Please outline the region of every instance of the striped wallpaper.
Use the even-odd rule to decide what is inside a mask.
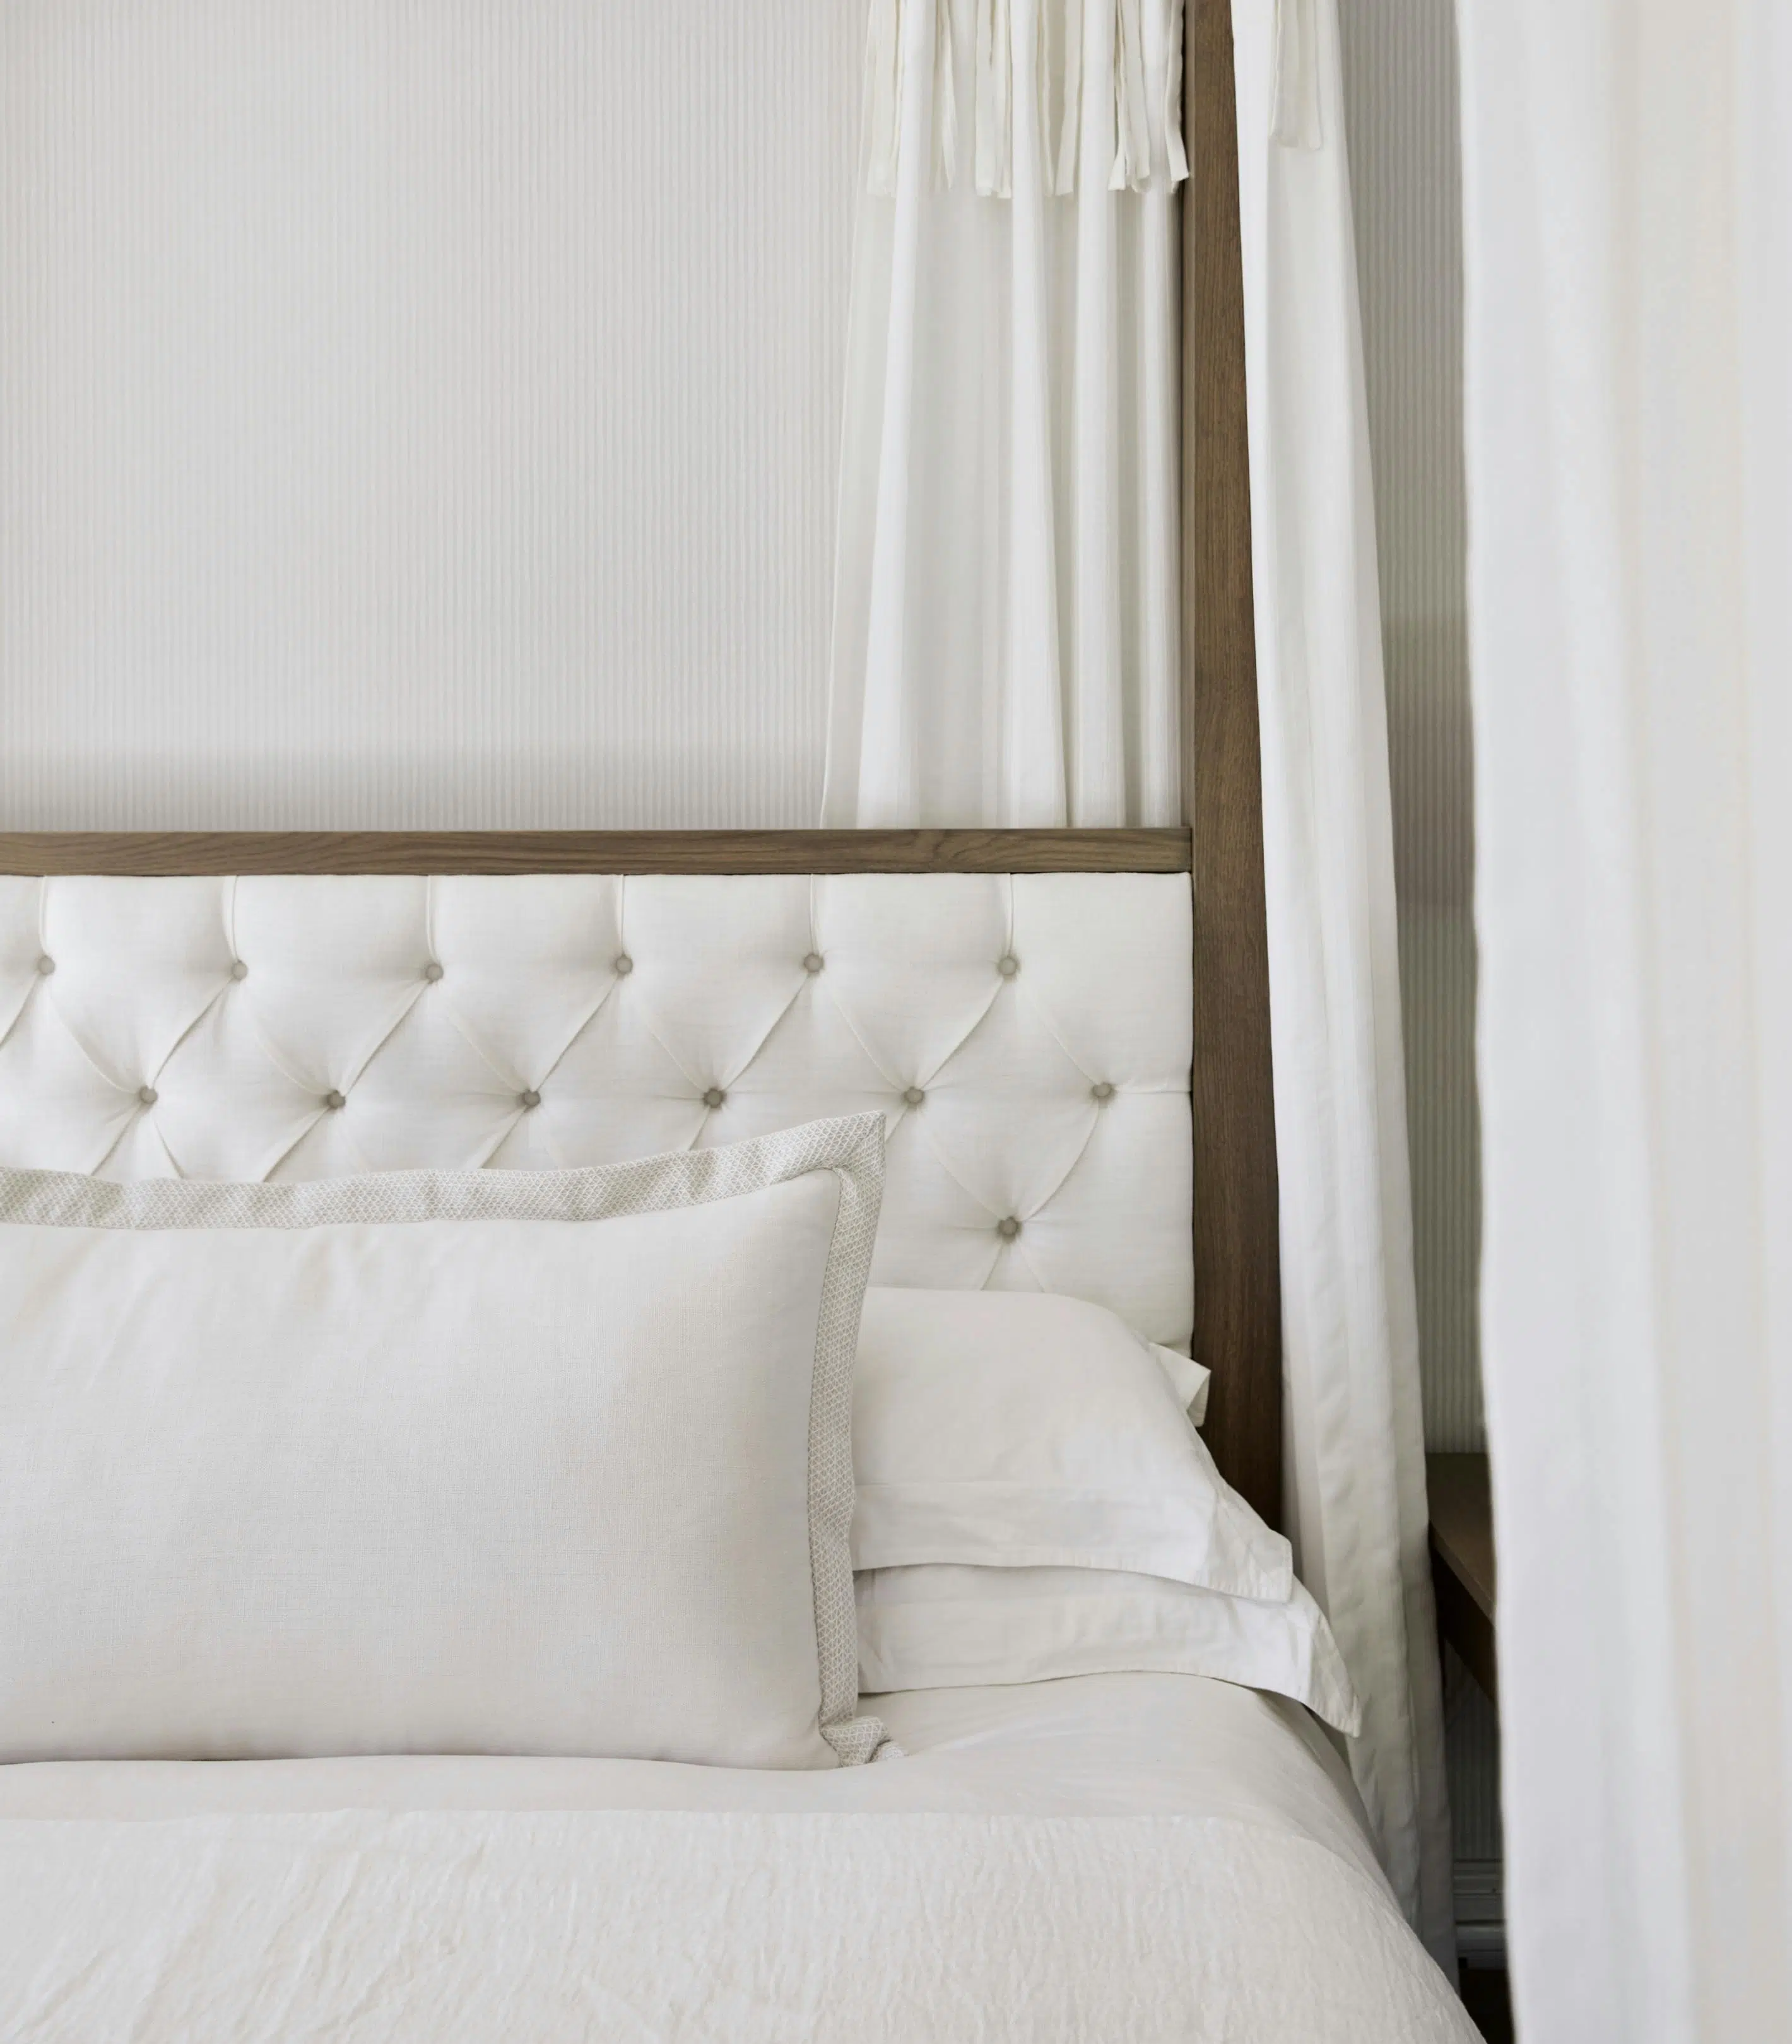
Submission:
[[[1429,1445],[1444,1450],[1483,1446],[1478,1364],[1479,1142],[1474,1070],[1473,841],[1464,551],[1466,525],[1461,430],[1461,249],[1453,0],[1340,0],[1352,173],[1375,478],[1388,704],[1421,1349]]]
[[[819,799],[837,440],[850,264],[861,1],[394,0],[6,0],[0,25],[0,813],[13,827],[796,824],[813,821]]]

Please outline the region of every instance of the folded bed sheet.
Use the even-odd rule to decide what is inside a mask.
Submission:
[[[1228,2044],[1471,2043],[1460,2004],[1404,1923],[1376,1865],[1345,1770],[1313,1721],[1296,1705],[1199,1677],[1139,1673],[893,1696],[877,1704],[906,1757],[856,1770],[779,1773],[633,1762],[452,1756],[244,1762],[51,1762],[0,1767],[0,2038],[213,2044],[323,2035],[358,2044],[515,2039],[948,2040],[1226,2040]]]

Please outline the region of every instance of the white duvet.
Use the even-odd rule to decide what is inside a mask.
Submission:
[[[0,1768],[0,2038],[235,2044],[240,2040],[1226,2040],[1226,2044],[1468,2044],[1475,2035],[1445,1982],[1406,1929],[1375,1863],[1336,1761],[1297,1708],[1195,1677],[1131,1675],[890,1697],[879,1706],[909,1758],[840,1773],[776,1775],[644,1763],[460,1758],[215,1764],[75,1762]]]

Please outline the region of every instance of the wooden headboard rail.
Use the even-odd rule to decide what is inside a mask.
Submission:
[[[1191,172],[1182,204],[1181,699],[1186,829],[192,833],[178,832],[0,834],[0,871],[9,874],[432,873],[782,873],[1193,870],[1194,912],[1194,1352],[1213,1372],[1206,1434],[1227,1477],[1273,1524],[1281,1516],[1282,1393],[1277,1175],[1271,1055],[1230,0],[1188,0],[1184,79]]]
[[[1112,871],[1175,872],[1190,870],[1190,832],[1177,828],[1151,830],[986,829],[413,832],[84,832],[0,833],[0,874],[171,876],[202,874],[694,874]]]

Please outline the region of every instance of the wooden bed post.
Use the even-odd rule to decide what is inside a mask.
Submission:
[[[1213,1373],[1205,1433],[1221,1470],[1267,1521],[1279,1524],[1282,1490],[1282,1363],[1277,1170],[1271,1062],[1254,628],[1236,106],[1229,0],[1187,0],[1184,112],[1190,164],[1182,211],[1181,703],[1184,811],[1192,825],[1194,912],[1194,1061],[1195,1355]]]

